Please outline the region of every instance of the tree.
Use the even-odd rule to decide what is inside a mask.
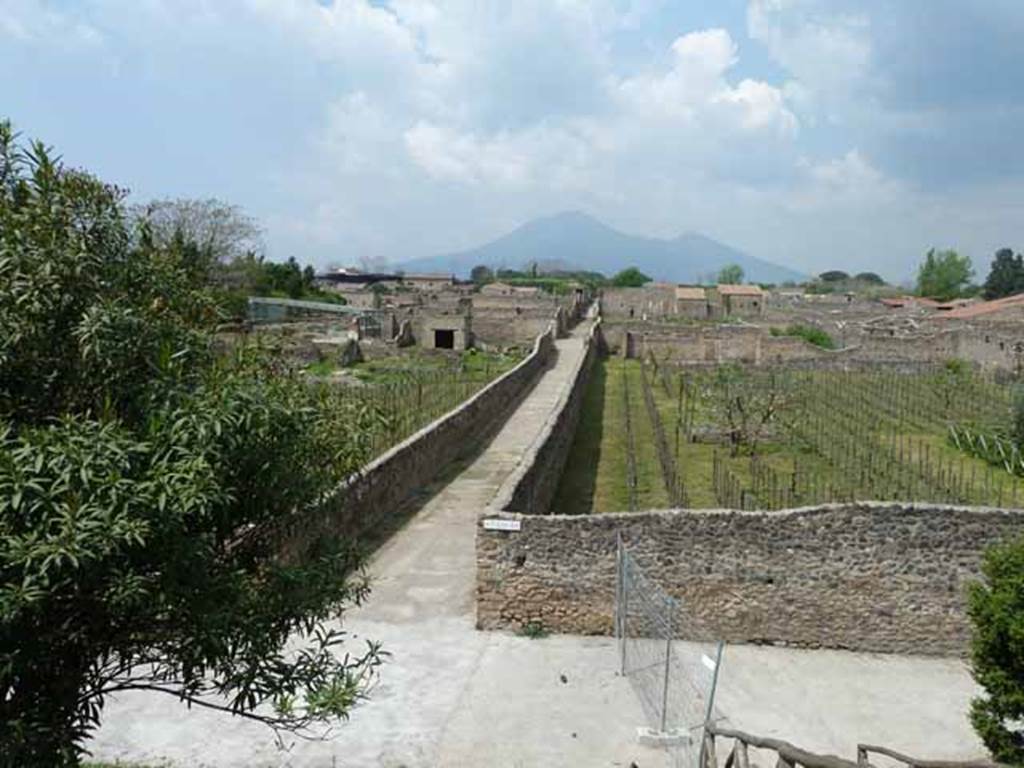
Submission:
[[[988,301],[1019,293],[1024,292],[1024,257],[1020,254],[1015,255],[1011,249],[1003,248],[996,252],[989,274],[983,286],[984,296]]]
[[[217,356],[208,325],[217,315],[208,286],[195,280],[180,238],[159,244],[143,220],[133,233],[120,190],[58,163],[41,143],[21,148],[9,123],[0,123],[0,735],[4,765],[75,766],[108,694],[135,689],[163,692],[188,703],[232,712],[279,729],[303,731],[347,712],[364,694],[382,656],[374,643],[350,657],[337,653],[345,635],[328,623],[367,594],[366,582],[357,575],[362,558],[351,544],[321,535],[285,554],[273,534],[283,522],[323,514],[340,483],[362,464],[367,452],[367,414],[326,388],[314,388],[279,363],[245,349],[230,359]]]
[[[946,301],[959,297],[967,288],[973,275],[972,265],[969,257],[960,255],[954,250],[938,251],[930,249],[918,270],[916,290],[918,295]]]
[[[973,700],[970,715],[973,726],[995,760],[1012,765],[1024,765],[1024,539],[1018,539],[989,549],[985,554],[982,565],[983,582],[974,584],[970,587],[968,610],[974,626],[971,650],[972,674],[985,694]]]
[[[884,285],[885,283],[884,279],[876,273],[872,272],[862,272],[855,275],[854,279],[858,281],[874,285]]]
[[[849,279],[849,274],[840,270],[833,270],[824,272],[819,275],[819,279],[824,282],[841,282]]]
[[[725,424],[730,447],[730,455],[734,457],[743,452],[749,455],[755,455],[762,438],[769,426],[789,400],[786,381],[774,373],[767,376],[755,377],[737,364],[718,366],[709,395],[711,409],[716,415],[716,423]]]
[[[473,283],[478,285],[482,285],[494,280],[494,273],[492,269],[485,265],[478,265],[473,267],[470,273],[470,277]]]
[[[743,282],[744,274],[743,268],[736,264],[728,264],[721,269],[717,276],[717,284],[739,284]]]
[[[202,200],[190,199],[172,199],[154,200],[144,205],[134,206],[129,211],[136,220],[145,222],[153,242],[157,247],[166,247],[176,238],[196,245],[201,253],[208,257],[211,264],[225,264],[251,252],[257,253],[262,250],[262,233],[257,223],[237,206],[211,198]]]
[[[641,287],[645,284],[652,281],[650,277],[641,272],[637,267],[630,267],[621,271],[614,276],[611,281],[611,285],[615,287]]]

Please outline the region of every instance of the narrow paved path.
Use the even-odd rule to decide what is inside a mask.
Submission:
[[[664,757],[636,745],[635,730],[643,715],[627,682],[615,674],[617,659],[611,638],[551,637],[533,640],[504,633],[484,633],[474,630],[475,522],[536,437],[560,398],[584,349],[585,325],[557,343],[557,358],[488,446],[474,459],[459,469],[376,554],[369,568],[374,587],[368,603],[345,618],[355,644],[370,637],[392,654],[372,695],[327,741],[296,741],[280,752],[268,730],[219,713],[187,709],[168,697],[135,694],[112,701],[92,748],[97,759],[165,762],[175,766],[332,766],[602,766],[657,765]]]

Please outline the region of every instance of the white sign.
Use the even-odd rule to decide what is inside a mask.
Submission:
[[[483,519],[483,526],[485,530],[521,531],[521,520],[491,519]]]
[[[710,671],[714,672],[716,667],[716,662],[709,657],[705,654],[701,654],[701,660],[705,667],[707,667]]]

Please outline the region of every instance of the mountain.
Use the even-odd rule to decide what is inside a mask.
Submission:
[[[698,233],[686,233],[670,240],[625,234],[582,212],[565,212],[529,221],[498,239],[469,250],[410,261],[400,266],[408,272],[448,272],[465,277],[475,265],[518,269],[537,261],[542,266],[554,263],[561,266],[598,271],[610,276],[629,266],[635,266],[658,281],[689,283],[711,280],[724,265],[735,263],[742,267],[747,280],[768,283],[804,280],[806,276],[798,272],[757,258]]]

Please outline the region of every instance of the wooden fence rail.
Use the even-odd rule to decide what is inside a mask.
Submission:
[[[857,749],[857,761],[852,761],[833,755],[826,755],[809,752],[783,740],[758,736],[712,724],[708,724],[704,731],[701,768],[719,768],[716,746],[716,738],[733,740],[732,747],[721,768],[751,768],[749,748],[768,750],[775,753],[777,757],[775,768],[859,768],[870,768],[869,755],[874,753],[902,763],[909,768],[1009,768],[1003,765],[986,759],[963,761],[924,760],[912,757],[884,747],[860,744]]]

